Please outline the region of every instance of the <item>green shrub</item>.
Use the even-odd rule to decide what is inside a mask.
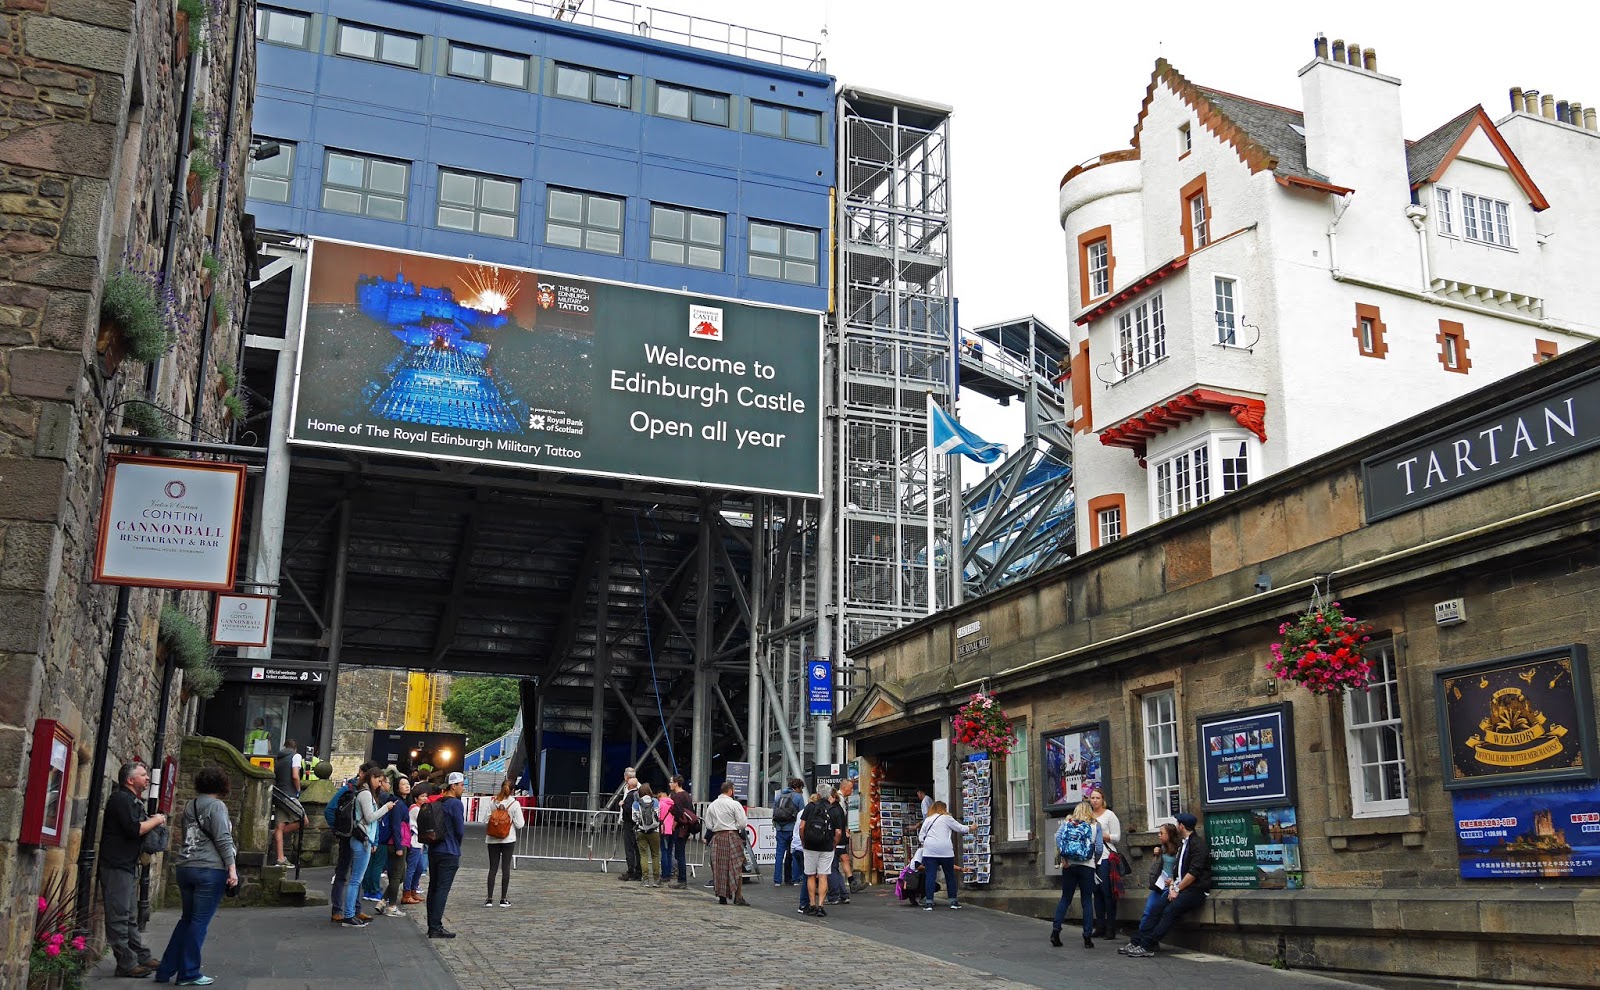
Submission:
[[[158,638],[167,648],[180,667],[186,671],[195,671],[210,666],[216,651],[205,631],[176,605],[169,602],[162,608]]]
[[[155,405],[141,400],[129,402],[122,407],[124,428],[134,429],[142,437],[153,439],[173,439],[173,433],[166,414]]]
[[[213,664],[208,663],[198,668],[185,670],[185,682],[192,693],[204,699],[209,699],[215,696],[223,681],[223,673]]]
[[[248,416],[249,410],[248,405],[242,397],[233,391],[224,394],[222,398],[222,405],[236,422],[241,422]]]
[[[216,181],[220,174],[220,170],[207,154],[194,153],[190,155],[189,166],[189,171],[200,178],[202,186],[208,188]]]
[[[172,331],[165,322],[159,282],[153,275],[136,270],[123,268],[108,276],[101,297],[101,314],[118,325],[127,344],[129,355],[142,362],[149,362],[158,358],[172,347],[175,339]]]
[[[215,278],[218,274],[220,270],[220,263],[216,257],[208,251],[203,256],[201,260],[201,266]]]
[[[236,369],[230,363],[222,362],[215,367],[223,386],[224,392],[232,392],[236,390],[238,383],[238,377]]]

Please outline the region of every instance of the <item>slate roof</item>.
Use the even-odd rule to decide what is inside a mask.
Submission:
[[[1414,188],[1420,184],[1429,181],[1461,136],[1481,111],[1480,106],[1474,106],[1410,145],[1407,150],[1409,184]]]
[[[1220,112],[1259,143],[1275,161],[1273,171],[1276,176],[1300,178],[1326,183],[1331,182],[1330,178],[1310,169],[1306,164],[1305,137],[1294,128],[1303,126],[1303,113],[1197,85],[1196,90]]]

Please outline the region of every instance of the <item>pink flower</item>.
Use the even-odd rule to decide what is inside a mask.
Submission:
[[[62,950],[60,944],[56,943],[51,943],[46,946],[45,949],[46,954],[52,958],[58,957],[61,953]]]
[[[37,906],[39,911],[45,911],[48,907],[48,901],[43,897],[38,898]]]
[[[85,936],[80,935],[71,940],[71,945],[74,950],[80,952],[84,952],[87,948],[87,944]]]

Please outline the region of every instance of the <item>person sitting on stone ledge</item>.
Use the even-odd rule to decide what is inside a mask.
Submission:
[[[1192,814],[1185,812],[1176,816],[1179,835],[1173,882],[1167,886],[1165,902],[1158,911],[1147,912],[1138,932],[1119,953],[1131,958],[1149,958],[1156,955],[1161,942],[1182,916],[1200,906],[1204,901],[1212,879],[1211,855],[1204,839],[1197,831],[1197,818]]]

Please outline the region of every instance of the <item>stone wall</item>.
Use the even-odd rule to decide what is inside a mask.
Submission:
[[[245,4],[243,62],[232,66],[236,0],[217,0],[202,32],[206,46],[195,62],[195,101],[216,146],[233,103],[231,143],[217,154],[229,174],[227,202],[212,187],[198,209],[172,213],[174,174],[192,126],[180,112],[190,63],[175,58],[175,10],[170,0],[8,0],[0,10],[0,683],[0,840],[1,985],[21,984],[38,891],[45,876],[75,871],[86,807],[117,592],[89,583],[109,432],[121,432],[124,401],[147,398],[174,413],[185,438],[200,395],[213,387],[214,371],[198,369],[204,306],[199,261],[208,248],[222,264],[214,292],[230,314],[243,313],[245,250],[239,226],[254,77],[253,5]],[[170,226],[176,251],[166,282],[186,330],[162,362],[158,381],[131,359],[108,375],[96,348],[100,295],[106,276],[130,256],[159,264]],[[154,643],[162,592],[134,588],[107,760],[108,778],[122,760],[172,751],[184,727],[182,675],[175,679],[167,739],[154,739],[163,678]],[[37,718],[59,719],[77,739],[71,831],[66,848],[42,852],[15,845],[33,725]],[[221,319],[212,335],[213,361],[232,360],[238,345],[237,320]],[[214,401],[201,414],[201,438],[226,435]],[[191,592],[177,599],[196,616],[209,604]],[[209,245],[214,210],[223,210],[222,238]]]
[[[1201,817],[1195,718],[1285,701],[1293,703],[1298,826],[1304,890],[1218,890],[1184,927],[1177,940],[1261,961],[1404,978],[1493,981],[1501,985],[1590,986],[1600,952],[1600,910],[1592,878],[1552,876],[1537,880],[1464,880],[1460,875],[1453,805],[1443,786],[1434,679],[1440,668],[1600,639],[1600,452],[1591,449],[1487,486],[1369,524],[1362,510],[1361,459],[1600,367],[1600,348],[1591,346],[1337,452],[1093,552],[1048,573],[893,633],[854,652],[875,685],[842,714],[838,726],[864,755],[912,726],[940,725],[977,686],[986,683],[1011,715],[1025,719],[1034,761],[1029,781],[1039,793],[1039,733],[1105,719],[1109,726],[1104,777],[1135,863],[1121,920],[1136,919],[1153,835],[1146,788],[1142,695],[1170,688],[1176,697],[1181,804]],[[1265,671],[1279,622],[1304,609],[1317,574],[1331,574],[1337,599],[1395,645],[1406,762],[1404,814],[1354,817],[1343,698],[1316,696]],[[1027,843],[994,842],[993,883],[962,898],[1032,915],[1049,915],[1058,885],[1047,873],[1056,823],[1034,800]],[[957,659],[955,628],[977,621],[990,646]],[[1466,623],[1442,627],[1435,623],[1434,602],[1459,597],[1466,601]],[[996,768],[994,835],[1007,834],[1003,764]]]

